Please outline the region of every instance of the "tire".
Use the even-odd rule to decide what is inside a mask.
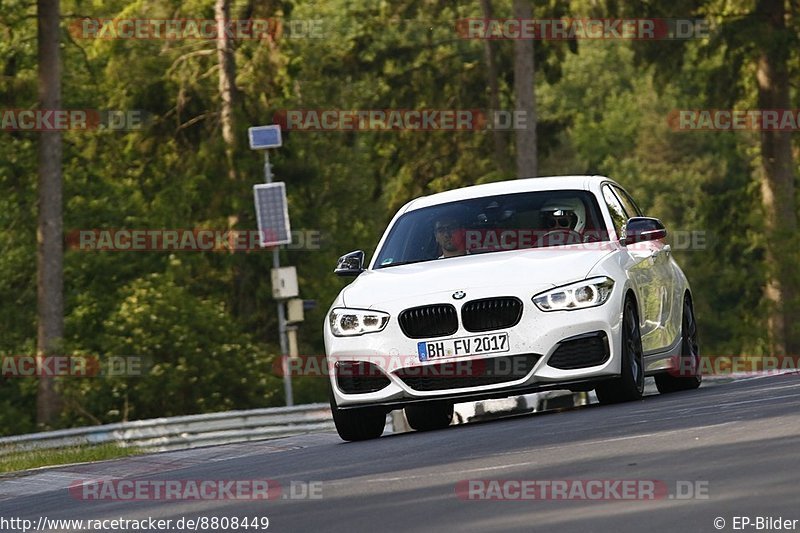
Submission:
[[[349,441],[358,441],[375,439],[381,436],[385,427],[386,413],[383,409],[370,407],[347,409],[340,409],[336,406],[332,392],[329,392],[329,399],[334,422],[337,432],[342,440]]]
[[[700,356],[696,322],[690,297],[686,295],[684,299],[681,333],[681,358],[691,360],[685,365],[683,360],[679,365],[679,369],[688,368],[692,369],[691,375],[687,376],[664,373],[655,376],[656,387],[661,394],[666,394],[674,392],[697,389],[702,384],[702,376],[700,368]]]
[[[453,418],[454,408],[453,403],[441,402],[431,402],[414,405],[409,405],[404,408],[406,419],[411,428],[418,431],[427,431],[445,428],[451,424]]]
[[[644,386],[644,376],[643,353],[637,310],[632,298],[627,298],[624,306],[622,323],[621,344],[621,374],[619,378],[604,382],[598,385],[595,390],[598,400],[602,404],[609,404],[640,400],[643,396]]]

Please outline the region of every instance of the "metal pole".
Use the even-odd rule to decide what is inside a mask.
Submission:
[[[288,344],[287,339],[285,310],[283,302],[279,300],[277,302],[277,309],[279,332],[279,337],[285,396],[287,406],[293,406],[293,393],[288,361]],[[269,151],[264,149],[264,163],[265,183],[272,183],[272,178],[271,166],[269,160]],[[279,248],[276,246],[273,251],[273,268],[280,268]]]
[[[270,184],[272,181],[272,177],[271,166],[269,160],[269,151],[267,148],[264,152],[264,163],[265,183]]]

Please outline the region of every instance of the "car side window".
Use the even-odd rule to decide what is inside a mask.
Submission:
[[[628,216],[628,218],[640,216],[644,216],[642,212],[626,191],[620,187],[612,186],[614,191],[619,199]]]
[[[617,197],[608,185],[603,187],[603,196],[610,213],[617,237],[622,236],[622,230],[627,222],[625,210]]]

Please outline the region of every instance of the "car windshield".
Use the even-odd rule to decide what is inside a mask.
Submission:
[[[464,255],[604,241],[609,239],[594,195],[586,191],[570,190],[519,193],[475,198],[413,210],[401,216],[392,227],[375,261],[375,268],[382,268],[404,264],[443,259]]]

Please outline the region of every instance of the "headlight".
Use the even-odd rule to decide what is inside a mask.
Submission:
[[[538,294],[532,298],[533,303],[542,311],[553,311],[582,309],[601,305],[607,301],[612,292],[614,281],[607,277],[598,277],[557,288]]]
[[[355,309],[337,308],[330,311],[329,320],[331,330],[335,336],[354,336],[369,333],[378,332],[384,329],[390,318],[389,314],[378,311]]]

